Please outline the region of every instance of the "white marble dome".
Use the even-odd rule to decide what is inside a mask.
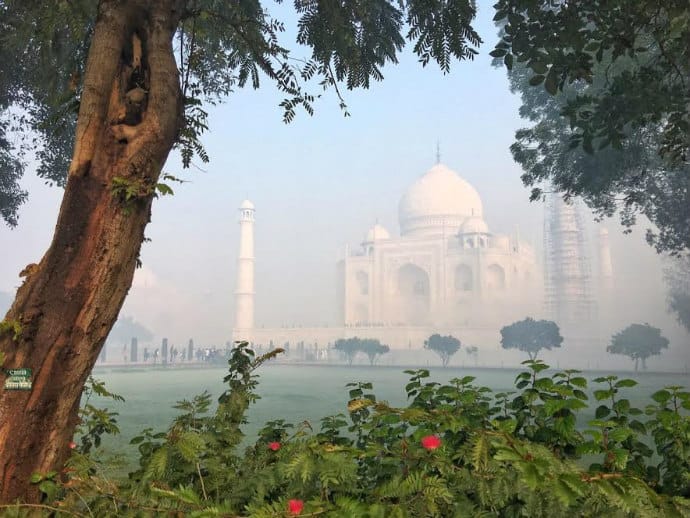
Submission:
[[[370,243],[381,240],[390,239],[390,233],[386,229],[386,228],[377,223],[373,227],[368,230],[364,243]]]
[[[483,208],[481,198],[473,186],[463,179],[455,172],[443,164],[437,164],[410,186],[400,201],[399,206],[399,221],[402,235],[436,235],[442,233],[457,233],[466,219],[474,217],[482,218]]]
[[[241,204],[239,208],[242,209],[249,209],[254,210],[255,208],[254,204],[250,201],[247,199],[245,199]]]
[[[470,217],[462,224],[460,232],[464,234],[470,234],[483,233],[485,234],[489,232],[488,226],[482,218],[478,217]]]

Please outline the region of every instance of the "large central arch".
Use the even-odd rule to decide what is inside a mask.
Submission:
[[[503,291],[506,286],[506,277],[504,269],[500,266],[496,264],[493,264],[488,267],[487,274],[487,288],[490,292]]]
[[[430,312],[430,284],[429,275],[421,268],[413,264],[405,264],[399,268],[397,275],[397,290],[399,314],[398,316],[401,321],[408,325],[422,325],[428,323]]]
[[[456,291],[463,291],[468,292],[473,291],[474,287],[474,283],[472,269],[468,266],[464,264],[461,264],[456,267],[455,272],[455,281],[454,285]]]

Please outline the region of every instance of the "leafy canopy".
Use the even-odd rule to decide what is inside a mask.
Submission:
[[[537,321],[529,317],[521,321],[516,322],[501,329],[501,346],[505,349],[515,348],[523,352],[527,352],[531,360],[535,359],[540,350],[560,347],[563,341],[559,328],[555,322],[546,320],[541,320]]]
[[[672,259],[669,265],[665,270],[664,274],[666,283],[668,288],[668,296],[667,301],[669,310],[676,315],[678,322],[690,333],[690,254],[686,256]]]
[[[355,337],[354,338],[342,339],[337,340],[334,345],[334,349],[344,354],[350,366],[357,354],[361,352],[367,355],[372,366],[375,362],[377,357],[390,351],[389,346],[381,344],[379,340],[375,339],[362,339]]]
[[[660,252],[676,253],[690,249],[690,91],[687,86],[690,75],[690,11],[685,0],[673,0],[546,2],[523,0],[500,0],[496,5],[496,21],[502,26],[501,39],[491,55],[503,61],[509,70],[512,89],[522,94],[521,115],[534,124],[518,131],[511,151],[524,170],[523,182],[533,188],[532,199],[540,198],[543,189],[554,190],[567,197],[580,196],[601,216],[609,216],[620,209],[622,223],[628,227],[634,225],[637,213],[645,215],[657,228],[647,232],[647,240]]]
[[[503,57],[508,69],[515,61],[525,63],[533,72],[530,83],[536,85],[543,83],[546,90],[553,95],[572,82],[594,84],[600,63],[607,63],[607,82],[598,91],[583,91],[569,101],[567,115],[572,127],[578,130],[575,140],[592,151],[594,142],[600,147],[618,146],[630,135],[630,128],[658,124],[664,136],[658,151],[672,164],[687,164],[689,147],[688,104],[690,97],[686,82],[690,73],[690,11],[685,0],[643,0],[632,2],[625,0],[586,0],[575,2],[535,2],[531,0],[498,0],[494,20],[503,24],[503,34],[493,53],[495,57]]]
[[[283,94],[284,122],[292,121],[299,106],[312,115],[314,102],[327,90],[334,89],[343,110],[347,110],[340,89],[368,88],[372,81],[382,81],[384,65],[398,62],[398,55],[408,40],[423,66],[435,60],[446,74],[453,59],[473,59],[481,40],[471,24],[477,12],[474,0],[451,0],[440,3],[429,0],[347,0],[343,2],[296,0],[293,5],[298,17],[296,45],[280,42],[285,27],[260,1],[219,2],[215,0],[181,0],[183,14],[174,38],[184,104],[184,112],[177,142],[184,166],[188,168],[195,156],[204,161],[209,160],[198,138],[207,130],[206,104],[218,103],[236,89],[249,85],[258,89],[263,76]],[[7,0],[0,3],[0,215],[7,224],[16,225],[18,208],[27,196],[19,185],[26,163],[26,152],[30,147],[39,162],[37,174],[49,183],[64,184],[73,146],[76,118],[80,101],[84,68],[99,3],[91,0],[28,2],[21,0]]]
[[[426,349],[430,350],[438,354],[442,361],[443,367],[447,366],[452,356],[459,351],[461,344],[460,340],[452,336],[442,336],[438,334],[433,334],[426,340],[424,345]]]
[[[661,354],[662,350],[668,348],[669,340],[661,335],[661,330],[647,324],[632,324],[614,335],[611,340],[611,344],[607,347],[607,351],[612,354],[619,354],[627,356],[634,360],[645,360],[651,356]]]
[[[378,357],[390,351],[390,346],[381,344],[379,340],[375,339],[366,339],[362,341],[361,347],[361,351],[366,354],[369,359],[371,365],[373,365]]]

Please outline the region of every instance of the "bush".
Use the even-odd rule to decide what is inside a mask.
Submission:
[[[255,369],[276,352],[256,358],[244,343],[231,354],[226,391],[220,396],[217,409],[211,412],[211,397],[207,392],[176,406],[182,411],[166,432],[156,433],[149,428],[132,441],[139,449],[139,466],[126,481],[114,482],[103,475],[106,467],[85,450],[96,445],[94,433],[83,432],[89,440],[71,456],[65,480],[36,474],[36,483],[46,485],[46,507],[79,515],[108,516],[241,516],[264,517],[307,516],[355,517],[496,516],[690,516],[689,486],[690,482],[690,394],[675,386],[655,393],[646,411],[633,408],[623,392],[636,382],[611,376],[595,379],[596,417],[584,431],[576,428],[577,415],[588,406],[587,381],[578,371],[570,370],[547,375],[543,361],[525,361],[527,370],[516,377],[516,392],[494,394],[489,388],[476,386],[471,376],[451,380],[447,385],[429,381],[428,370],[405,371],[411,376],[406,388],[410,403],[406,408],[395,408],[376,398],[371,383],[350,383],[347,413],[324,418],[317,432],[306,422],[296,427],[280,419],[265,424],[255,443],[242,454],[238,451],[247,408],[257,398]],[[15,507],[12,511],[19,516],[25,508]],[[582,456],[592,460],[586,467]]]

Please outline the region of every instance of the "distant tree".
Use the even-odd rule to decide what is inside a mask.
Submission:
[[[552,321],[544,320],[537,321],[529,317],[525,319],[514,323],[501,329],[501,344],[504,349],[508,349],[515,348],[527,353],[531,361],[537,357],[540,350],[545,349],[549,350],[561,346],[563,339],[556,323]]]
[[[465,351],[467,355],[473,357],[474,359],[475,366],[477,365],[478,353],[478,347],[474,346],[465,346]]]
[[[447,366],[451,357],[461,348],[461,341],[452,336],[442,336],[438,334],[434,334],[425,341],[425,348],[434,352],[441,357],[443,368]]]
[[[338,339],[334,345],[334,349],[342,353],[345,357],[349,365],[352,365],[354,359],[357,353],[361,351],[360,342],[359,338],[348,338],[346,339]]]
[[[630,357],[635,363],[635,371],[638,371],[639,362],[641,359],[643,370],[646,370],[646,359],[651,356],[661,354],[662,349],[668,348],[669,340],[661,335],[660,329],[653,327],[648,324],[633,324],[618,333],[612,336],[611,343],[607,348],[607,352],[614,354],[620,354]]]
[[[360,341],[360,351],[367,355],[369,359],[371,365],[373,366],[378,357],[390,351],[390,347],[386,345],[381,344],[379,340],[373,339],[365,339]]]
[[[132,338],[136,338],[140,341],[146,342],[152,340],[154,335],[150,330],[143,325],[137,322],[131,316],[126,316],[118,319],[107,339],[123,343],[128,343]]]
[[[665,278],[668,289],[667,301],[669,310],[675,314],[678,322],[690,333],[690,254],[683,257],[672,258],[670,264],[665,270]]]

